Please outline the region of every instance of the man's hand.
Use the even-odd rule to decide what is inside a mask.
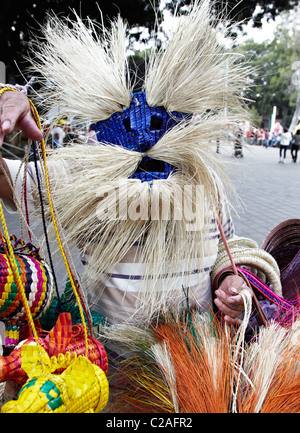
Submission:
[[[31,112],[30,104],[26,96],[22,92],[6,91],[0,96],[0,148],[2,145],[5,134],[12,132],[14,129],[21,130],[30,139],[38,141],[42,140],[43,135],[36,124]]]
[[[243,297],[238,293],[243,289],[249,290],[252,296],[253,292],[252,291],[241,277],[236,275],[228,275],[222,282],[219,287],[215,292],[216,297],[214,301],[215,304],[218,308],[224,315],[224,320],[229,324],[233,324],[233,325],[242,323],[239,317],[242,313],[244,309]]]

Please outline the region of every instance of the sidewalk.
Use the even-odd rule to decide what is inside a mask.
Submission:
[[[284,164],[279,164],[279,148],[267,148],[260,146],[249,146],[243,150],[244,157],[239,159],[233,158],[231,149],[227,148],[221,150],[219,156],[221,161],[225,162],[228,171],[227,172],[244,204],[243,209],[236,207],[238,202],[234,201],[235,208],[238,212],[238,216],[233,213],[233,217],[237,235],[242,236],[249,237],[257,241],[260,247],[268,232],[278,223],[291,218],[300,218],[300,155],[298,155],[298,162],[295,164],[291,162],[290,150],[288,148],[286,159]]]

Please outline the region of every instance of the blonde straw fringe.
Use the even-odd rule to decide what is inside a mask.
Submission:
[[[144,87],[148,104],[152,106],[163,105],[167,111],[173,110],[201,114],[201,120],[184,121],[165,134],[146,154],[152,159],[167,162],[177,169],[167,180],[154,181],[152,186],[129,179],[143,157],[141,153],[102,143],[97,146],[68,146],[49,157],[49,164],[62,164],[63,172],[51,184],[53,199],[58,218],[65,231],[66,241],[75,243],[83,254],[89,255],[82,283],[93,292],[99,284],[126,255],[135,243],[143,244],[136,252],[135,261],[145,263],[144,288],[139,301],[151,318],[163,305],[166,309],[173,294],[171,286],[158,289],[161,273],[171,275],[182,270],[182,264],[197,258],[201,267],[204,255],[204,242],[209,238],[209,221],[216,218],[227,196],[233,188],[219,159],[213,150],[216,139],[225,144],[230,132],[235,132],[246,117],[242,95],[249,69],[236,54],[221,45],[217,35],[220,21],[213,19],[210,2],[195,0],[188,15],[176,18],[176,28],[163,51],[152,50],[146,68]],[[32,42],[32,70],[41,76],[42,92],[40,96],[46,116],[58,107],[63,115],[87,122],[103,120],[129,106],[132,89],[126,52],[127,37],[126,26],[120,18],[112,22],[111,30],[98,27],[88,19],[84,23],[75,13],[75,19],[61,19],[51,14],[43,31],[44,43]],[[186,185],[202,187],[202,198],[192,197],[192,205],[201,202],[193,235],[187,231],[187,218],[175,220],[176,205],[172,207],[167,219],[151,219],[150,201]],[[139,197],[140,215],[135,220],[110,218],[112,210],[121,206],[128,195],[130,209],[135,207],[135,196]],[[176,284],[186,286],[186,280],[178,279]],[[164,213],[160,204],[159,213]]]
[[[151,53],[145,80],[145,88],[149,104],[155,106],[163,106],[170,111],[175,110],[190,113],[203,113],[209,110],[221,110],[225,108],[229,111],[240,112],[243,105],[241,90],[246,84],[250,69],[245,63],[242,57],[236,54],[229,48],[225,48],[220,42],[220,38],[222,20],[213,16],[212,9],[212,2],[208,0],[201,1],[197,0],[192,3],[189,12],[186,16],[176,16],[170,38],[166,47],[162,47],[158,54],[154,49]],[[228,28],[227,42],[230,40]]]
[[[119,17],[113,24],[111,30],[96,26],[88,17],[85,24],[75,13],[75,21],[68,18],[62,20],[53,14],[49,15],[47,25],[42,28],[44,39],[32,41],[31,54],[30,60],[32,65],[31,70],[39,79],[43,85],[38,95],[38,101],[42,101],[41,109],[48,114],[58,107],[63,116],[74,117],[78,122],[85,121],[97,121],[105,119],[115,112],[120,111],[129,106],[131,89],[129,84],[129,71],[127,63],[126,50],[127,41],[126,36],[126,26]]]

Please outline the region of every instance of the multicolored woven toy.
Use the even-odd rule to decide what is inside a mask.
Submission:
[[[68,413],[100,412],[106,406],[108,399],[108,384],[106,376],[102,369],[90,362],[86,357],[80,356],[71,362],[64,372],[60,375],[52,374],[53,368],[56,369],[56,365],[53,366],[49,357],[42,347],[27,345],[22,348],[22,366],[30,378],[25,385],[21,389],[17,400],[6,403],[1,410],[2,413]],[[62,356],[63,361],[70,362],[71,356]]]
[[[54,290],[53,279],[50,269],[44,259],[39,256],[39,251],[31,244],[25,244],[23,240],[11,235],[9,240],[15,243],[12,245],[15,255],[21,280],[24,285],[26,296],[32,317],[35,319],[39,318],[49,307],[52,299]],[[0,255],[0,318],[6,325],[5,340],[4,344],[7,346],[14,346],[18,344],[20,326],[27,322],[27,317],[14,277],[9,256],[7,253],[7,246],[3,236],[1,236]]]
[[[70,353],[72,359],[85,354],[85,344],[83,328],[82,324],[72,325],[70,313],[61,313],[53,329],[44,337],[39,335],[39,342],[41,347],[45,350],[49,357],[58,356],[67,352]],[[27,345],[32,345],[35,339],[31,337],[23,341],[11,352],[9,356],[0,356],[0,382],[10,380],[23,385],[28,378],[26,373],[22,368],[22,348]],[[88,336],[88,359],[94,364],[98,366],[107,374],[108,364],[106,353],[104,348],[100,342],[91,336]]]
[[[63,413],[86,412],[100,412],[108,402],[108,384],[105,372],[97,365],[91,363],[89,357],[107,371],[107,360],[105,352],[101,345],[96,343],[92,336],[88,336],[88,331],[84,314],[87,310],[69,263],[62,243],[52,201],[46,158],[45,143],[43,139],[41,144],[45,170],[45,180],[52,221],[59,247],[78,306],[82,322],[74,331],[71,327],[71,315],[62,315],[56,326],[44,340],[39,337],[34,319],[40,308],[39,304],[31,304],[31,297],[22,271],[24,267],[15,252],[9,236],[1,203],[0,204],[0,217],[7,242],[7,246],[1,233],[1,237],[10,278],[8,283],[16,285],[17,298],[22,302],[24,313],[17,315],[17,319],[24,317],[32,337],[30,343],[21,345],[21,355],[10,359],[11,363],[6,364],[6,372],[12,372],[12,376],[17,375],[22,370],[30,377],[20,391],[18,400],[9,402],[2,407],[2,412],[59,412]],[[39,116],[33,103],[29,100],[37,125],[41,130],[41,124]],[[32,278],[36,286],[40,287],[43,280],[40,273],[36,278]],[[21,369],[17,367],[21,357]],[[45,344],[51,358],[44,349]],[[91,324],[88,316],[90,330],[92,335]],[[72,352],[66,351],[68,347]]]

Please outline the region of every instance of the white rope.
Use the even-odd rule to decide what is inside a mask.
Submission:
[[[237,334],[236,347],[234,361],[234,365],[238,365],[238,374],[235,387],[233,391],[232,404],[232,412],[237,414],[237,397],[239,388],[240,378],[243,371],[244,348],[245,334],[249,321],[251,313],[252,303],[252,297],[250,291],[247,289],[243,289],[238,293],[242,296],[244,304],[244,316],[242,322],[240,326]]]
[[[35,77],[32,77],[25,85],[21,85],[17,84],[16,85],[6,84],[0,83],[0,88],[3,87],[7,87],[13,89],[15,89],[26,95],[27,95],[28,89],[32,84],[35,80]]]

